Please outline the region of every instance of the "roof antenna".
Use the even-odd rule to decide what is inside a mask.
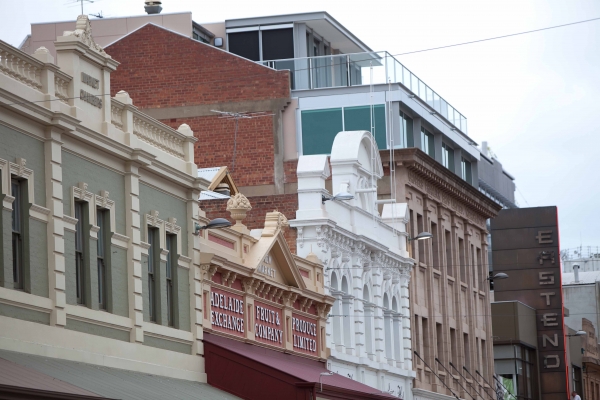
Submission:
[[[249,119],[269,116],[273,116],[273,113],[259,112],[230,112],[215,110],[211,110],[211,112],[222,114],[220,118],[229,119],[235,119],[234,145],[233,152],[232,165],[231,172],[234,173],[235,169],[236,151],[238,127],[238,122],[240,118]]]
[[[100,19],[104,18],[103,13],[102,15],[102,11],[98,12],[100,13],[93,14],[89,14],[89,15]]]

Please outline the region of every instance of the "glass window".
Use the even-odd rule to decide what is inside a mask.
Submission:
[[[228,50],[232,53],[253,61],[260,61],[259,44],[259,30],[252,31],[231,33],[227,34],[228,40]]]
[[[442,164],[447,168],[453,172],[454,172],[454,150],[450,147],[444,143],[442,143]]]
[[[403,147],[405,148],[414,147],[413,126],[413,120],[401,111],[400,114],[400,126],[401,142],[396,145],[399,147]]]
[[[75,202],[75,218],[77,219],[75,237],[76,274],[76,281],[77,303],[80,304],[85,304],[85,299],[84,284],[85,280],[84,255],[84,222],[86,203],[82,202]]]
[[[12,212],[12,245],[13,267],[13,274],[14,288],[21,289],[23,288],[23,234],[22,192],[22,185],[24,181],[20,181],[16,179],[11,179],[11,194],[14,198]]]
[[[347,131],[363,130],[371,132],[371,117],[373,120],[374,136],[379,149],[387,149],[386,129],[385,104],[373,105],[373,116],[371,116],[371,106],[344,107],[344,130]]]
[[[167,311],[167,320],[169,326],[175,326],[175,311],[176,303],[175,305],[176,298],[174,295],[176,288],[174,283],[175,281],[175,275],[177,272],[177,248],[176,235],[169,234],[167,236],[166,245],[168,252],[166,266],[166,289]]]
[[[263,30],[261,33],[262,39],[262,60],[273,60],[294,58],[293,28],[286,28],[284,29]]]
[[[471,163],[463,158],[461,160],[461,178],[470,183],[472,183],[472,178]]]
[[[157,318],[156,301],[156,286],[155,273],[159,271],[155,264],[159,261],[155,254],[158,245],[156,242],[158,238],[157,229],[150,227],[148,229],[148,242],[150,246],[148,250],[148,289],[149,311],[149,316],[151,321],[156,322]]]
[[[424,128],[421,128],[421,142],[422,150],[431,157],[435,159],[434,140],[434,136]]]
[[[106,277],[106,267],[105,256],[107,252],[106,245],[108,241],[106,239],[106,232],[107,234],[106,226],[109,225],[107,218],[109,214],[108,210],[104,209],[97,209],[97,225],[99,229],[97,233],[98,238],[97,245],[98,293],[98,301],[100,309],[107,309],[106,284],[107,286]]]
[[[303,155],[322,154],[330,154],[334,138],[339,132],[343,131],[343,115],[341,107],[332,109],[312,110],[301,111]]]

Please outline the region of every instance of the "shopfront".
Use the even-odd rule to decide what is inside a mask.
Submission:
[[[326,346],[326,321],[335,298],[324,294],[323,279],[323,267],[316,257],[301,258],[291,253],[284,239],[283,231],[287,226],[287,221],[280,212],[266,214],[265,229],[250,236],[238,227],[240,235],[224,232],[211,232],[212,238],[206,237],[210,250],[203,249],[203,256],[211,260],[203,264],[201,281],[202,289],[203,337],[205,364],[209,384],[213,386],[245,399],[365,399],[390,398],[390,396],[344,376],[329,373],[325,367],[329,352]]]

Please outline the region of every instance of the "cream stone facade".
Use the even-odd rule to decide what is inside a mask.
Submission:
[[[377,182],[384,174],[377,146],[371,134],[365,131],[339,132],[333,144],[330,160],[324,155],[300,156],[297,169],[299,207],[296,218],[290,224],[298,230],[297,251],[301,257],[313,252],[325,265],[325,289],[336,300],[327,322],[327,344],[330,349],[328,368],[332,371],[402,399],[412,399],[413,363],[411,345],[411,322],[409,306],[409,282],[414,260],[408,256],[406,228],[408,217],[406,204],[396,203],[383,205],[383,215],[379,215],[377,199]],[[351,200],[325,200],[340,192],[349,193],[355,197]],[[332,195],[325,188],[328,177],[332,179]]]
[[[209,243],[207,236],[194,236],[196,224],[205,225],[207,220],[197,204],[200,191],[207,188],[209,182],[198,177],[194,157],[195,138],[187,124],[174,130],[138,111],[125,91],[110,98],[110,75],[119,65],[91,39],[89,20],[80,15],[76,30],[56,38],[56,61],[43,46],[30,56],[0,41],[0,160],[2,211],[0,216],[2,241],[0,264],[0,349],[206,383],[202,340],[203,310],[201,276],[201,248]],[[18,211],[23,230],[16,232],[13,226]],[[149,243],[149,233],[155,231],[155,242]],[[15,193],[22,198],[20,204],[15,202]],[[15,240],[23,246],[15,250]]]
[[[429,232],[434,236],[428,240],[412,240],[409,252],[416,262],[411,274],[410,305],[414,358],[413,365],[416,375],[413,394],[418,399],[436,399],[453,398],[452,393],[464,398],[493,396],[493,389],[487,384],[492,382],[494,373],[488,268],[486,219],[494,217],[501,207],[418,149],[394,150],[395,176],[395,201],[406,201],[410,224],[407,232],[412,239],[422,232]],[[390,186],[379,185],[380,198],[390,198]],[[383,166],[389,170],[390,152],[382,152]]]

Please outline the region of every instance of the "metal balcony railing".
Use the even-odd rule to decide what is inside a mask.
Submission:
[[[463,133],[467,134],[467,119],[446,101],[391,55],[387,52],[366,52],[360,53],[320,56],[289,59],[258,61],[262,64],[277,70],[290,70],[292,90],[306,90],[323,88],[344,87],[376,84],[401,83],[419,98]],[[373,75],[371,80],[371,66]]]

